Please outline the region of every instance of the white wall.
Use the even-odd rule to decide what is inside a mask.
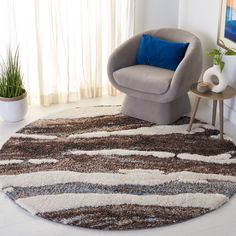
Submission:
[[[165,0],[136,0],[135,22],[135,33],[137,33],[145,31],[151,29],[156,29],[164,27],[177,27],[178,25],[178,14],[179,0],[173,0],[169,1]]]
[[[217,40],[218,23],[220,8],[220,0],[180,0],[179,4],[179,27],[185,29],[194,33],[201,39],[203,46],[204,52],[213,48],[217,46],[216,42]],[[228,57],[224,59],[226,63],[225,69],[228,76],[230,85],[236,88],[236,57]],[[236,124],[236,99],[225,101],[225,116],[229,119]],[[205,69],[211,66],[211,60],[205,56],[205,61],[204,65]]]
[[[197,35],[202,41],[204,53],[205,51],[215,47],[216,47],[217,33],[218,25],[217,27],[218,22],[219,4],[219,0],[180,0],[179,5],[180,3],[179,10],[179,28],[187,30]],[[211,60],[204,56],[205,62],[205,69],[211,65],[210,62]]]

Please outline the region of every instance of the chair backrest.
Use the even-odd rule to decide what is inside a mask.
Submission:
[[[181,29],[169,28],[164,28],[162,29],[154,30],[150,30],[143,33],[141,34],[147,34],[152,35],[159,38],[176,42],[189,42],[197,38],[196,36],[191,33]]]
[[[155,37],[157,37],[161,39],[170,41],[175,42],[179,42],[188,43],[190,44],[186,53],[187,56],[189,52],[190,52],[192,48],[194,48],[199,45],[199,40],[195,35],[191,33],[181,29],[169,28],[162,28],[164,29],[154,30],[150,30],[143,33],[141,34],[146,34],[151,35]]]

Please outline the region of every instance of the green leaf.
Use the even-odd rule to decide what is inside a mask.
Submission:
[[[221,73],[223,71],[225,64],[222,60],[220,63],[219,62]]]
[[[219,57],[215,57],[214,59],[213,57],[213,64],[218,65],[220,65],[221,61]]]
[[[9,48],[6,61],[3,61],[1,65],[0,66],[0,96],[10,98],[19,96],[23,94],[24,93],[23,86],[23,76],[21,72],[19,58],[19,52],[18,47],[17,49],[13,55]]]
[[[220,56],[221,55],[221,51],[219,49],[215,49],[211,51],[206,54],[211,57],[217,56]]]
[[[236,52],[235,51],[231,49],[227,49],[226,53],[225,54],[225,55],[230,56],[236,56]]]
[[[214,49],[213,51],[215,55],[221,55],[221,53],[220,49]]]

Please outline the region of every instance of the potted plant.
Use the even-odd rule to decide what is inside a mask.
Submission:
[[[10,122],[16,122],[24,119],[27,112],[28,105],[27,104],[27,94],[24,88],[23,83],[23,76],[21,72],[20,64],[19,59],[19,50],[17,49],[13,55],[10,49],[8,52],[6,61],[2,62],[0,70],[0,114],[5,121]]]
[[[221,48],[215,49],[207,53],[208,56],[213,58],[213,67],[212,67],[207,70],[206,71],[203,76],[203,81],[209,84],[209,86],[210,90],[214,92],[219,93],[224,91],[228,84],[228,79],[224,71],[225,63],[223,60],[223,57],[226,56],[235,56],[236,54],[236,52],[231,48],[226,48],[224,43],[225,42],[221,41],[222,45],[227,49],[223,49]],[[218,84],[214,83],[213,79],[214,75],[218,80]]]

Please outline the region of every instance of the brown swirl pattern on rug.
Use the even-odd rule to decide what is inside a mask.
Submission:
[[[228,201],[236,191],[236,147],[233,141],[226,137],[224,141],[218,140],[219,131],[212,126],[196,120],[190,133],[185,132],[190,118],[184,117],[177,121],[173,125],[161,126],[122,115],[119,106],[102,106],[100,107],[78,108],[67,111],[33,122],[19,131],[5,143],[0,151],[0,185],[2,190],[19,205],[33,214],[53,221],[65,224],[96,229],[115,230],[136,229],[154,227],[176,223],[196,217],[216,209]]]

